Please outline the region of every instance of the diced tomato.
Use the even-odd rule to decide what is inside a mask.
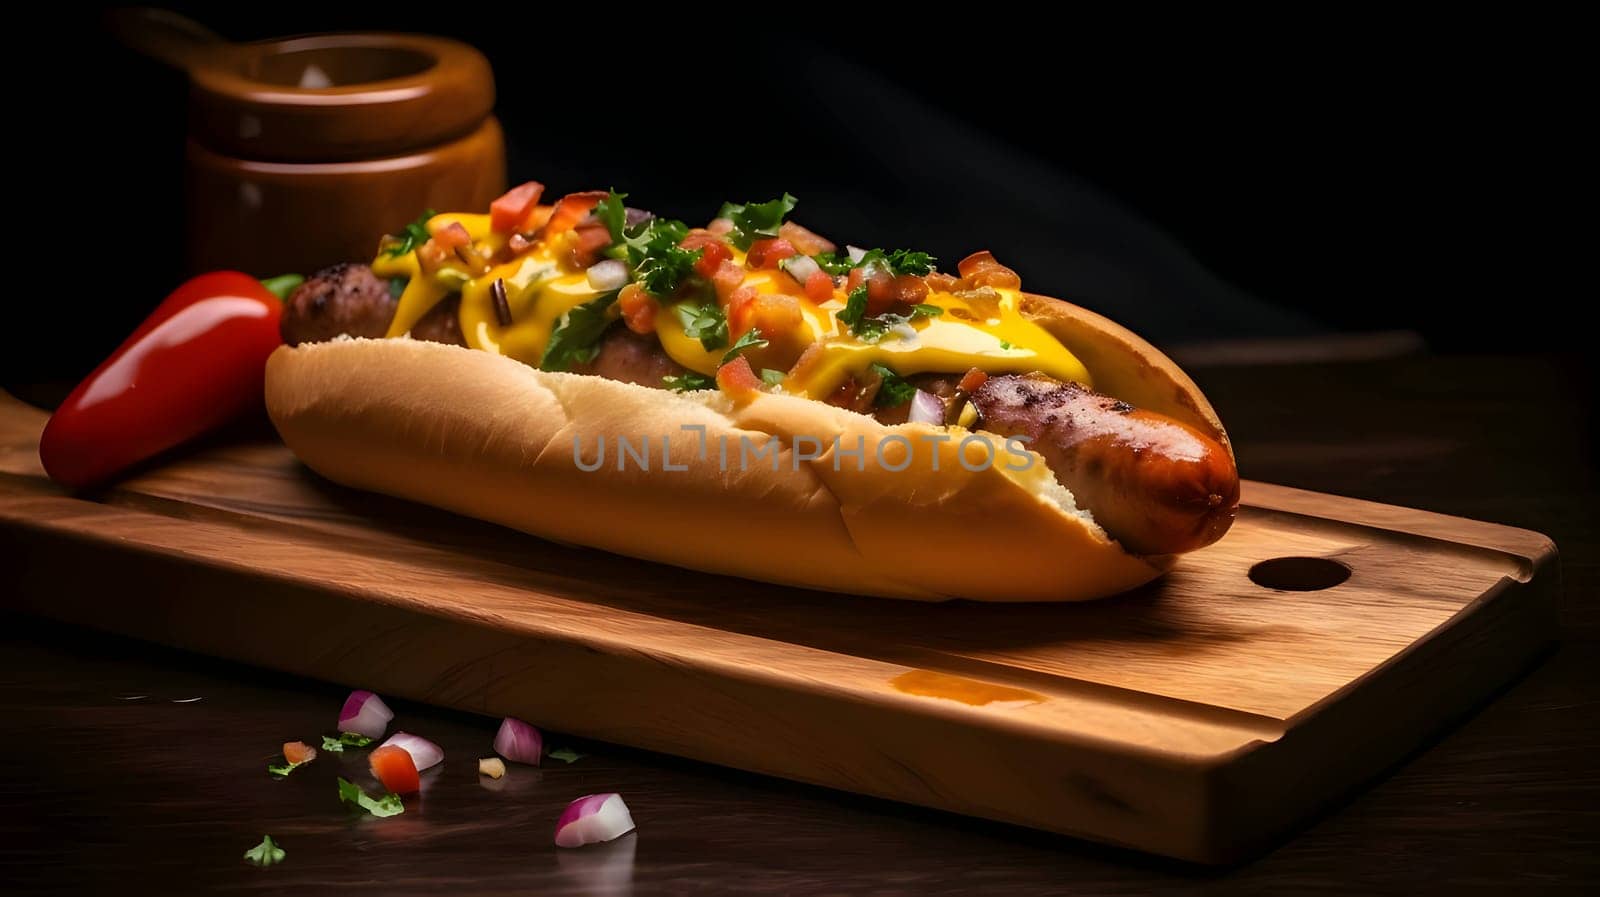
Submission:
[[[988,377],[987,373],[974,367],[968,371],[958,383],[958,389],[961,393],[970,395],[982,386],[986,381]]]
[[[717,384],[721,390],[736,402],[742,403],[751,399],[763,391],[763,382],[754,372],[747,358],[741,355],[718,369],[716,376]]]
[[[748,305],[752,310],[752,326],[760,331],[762,337],[773,341],[786,339],[802,327],[803,319],[799,302],[794,296],[781,293],[757,294]]]
[[[964,287],[970,289],[986,286],[1000,288],[1015,289],[1020,287],[1020,278],[1015,271],[999,263],[989,251],[980,251],[965,258],[958,265]]]
[[[726,304],[734,292],[742,285],[747,273],[743,267],[729,259],[720,263],[711,279],[719,301]]]
[[[543,193],[544,187],[540,182],[528,181],[510,190],[491,203],[491,227],[495,232],[510,233],[516,230],[533,211]]]
[[[660,307],[658,301],[636,283],[630,283],[621,290],[618,297],[618,302],[624,322],[629,329],[636,333],[646,335],[654,332],[656,317]]]
[[[690,232],[680,244],[681,247],[692,250],[697,249],[701,250],[701,255],[695,265],[696,272],[709,280],[714,276],[723,262],[732,259],[732,252],[722,238],[701,228]]]
[[[709,223],[707,228],[711,233],[719,235],[725,235],[729,233],[733,230],[734,225],[731,219],[723,218],[716,218]]]
[[[824,351],[824,344],[819,341],[808,344],[788,371],[788,377],[803,379],[809,375],[816,365],[822,362]]]
[[[430,239],[417,248],[416,253],[420,270],[424,275],[432,275],[451,260],[455,258],[454,254],[442,246],[435,239]]]
[[[895,304],[894,277],[882,269],[870,268],[857,267],[851,270],[846,287],[847,293],[852,292],[864,283],[867,288],[867,314],[871,316],[879,315],[889,310]]]
[[[864,385],[852,375],[822,400],[827,404],[863,413],[870,411],[881,380]]]
[[[420,790],[420,777],[412,757],[405,749],[394,744],[377,748],[369,756],[369,764],[373,773],[388,791],[398,794],[410,794]]]
[[[929,291],[928,287],[921,277],[907,274],[895,277],[892,284],[893,299],[894,303],[913,305],[923,302],[927,298]]]
[[[781,260],[796,255],[796,248],[786,240],[779,238],[757,240],[752,243],[747,256],[747,264],[751,269],[776,268]]]
[[[316,757],[318,751],[303,742],[295,741],[282,744],[282,752],[286,761],[291,764],[299,764],[308,762]]]
[[[949,292],[957,288],[958,280],[955,276],[939,272],[931,272],[923,279],[931,291],[940,292]]]
[[[759,295],[753,286],[744,285],[738,287],[730,294],[726,304],[726,314],[729,324],[730,336],[736,339],[749,329],[752,322],[753,302]]]
[[[576,268],[586,268],[598,261],[600,251],[611,245],[611,236],[609,230],[603,222],[591,221],[579,225],[575,230],[576,240],[571,251],[572,266]]]
[[[566,195],[557,203],[548,220],[540,231],[540,236],[546,239],[571,229],[590,213],[597,204],[608,197],[609,193],[605,191],[585,191]]]
[[[779,236],[788,241],[801,254],[810,256],[825,252],[834,252],[837,248],[835,244],[793,221],[786,221],[780,226]]]
[[[824,271],[818,270],[810,275],[803,286],[806,296],[813,302],[819,304],[826,302],[833,297],[834,285],[833,278]]]
[[[464,226],[459,222],[452,222],[446,226],[441,228],[433,234],[432,241],[436,243],[442,248],[448,250],[453,250],[461,246],[469,245],[471,241],[470,235]]]

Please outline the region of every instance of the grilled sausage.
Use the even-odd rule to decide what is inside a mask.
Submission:
[[[330,340],[341,335],[379,339],[385,335],[396,311],[398,300],[392,292],[388,281],[375,275],[367,265],[344,263],[320,270],[293,291],[286,301],[279,331],[289,346]],[[412,338],[464,346],[459,325],[459,295],[454,295],[437,303],[411,330]]]
[[[1025,436],[1061,481],[1104,529],[1132,553],[1155,555],[1185,552],[1208,545],[1221,537],[1233,523],[1239,499],[1239,479],[1233,459],[1220,443],[1188,425],[1156,413],[1144,411],[1076,384],[1036,374],[991,376],[970,397],[981,416],[983,429],[1002,436]]]
[[[613,326],[602,338],[594,361],[574,365],[571,371],[652,387],[662,388],[665,376],[681,376],[687,370],[668,356],[654,336],[637,334],[623,326]]]

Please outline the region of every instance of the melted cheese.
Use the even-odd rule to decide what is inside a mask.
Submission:
[[[924,302],[945,310],[940,316],[918,318],[909,325],[915,334],[897,328],[873,343],[856,337],[836,317],[846,307],[845,291],[836,288],[833,298],[820,305],[799,296],[804,343],[822,343],[820,354],[783,382],[785,392],[823,399],[851,378],[864,378],[873,364],[880,364],[903,376],[924,373],[962,373],[974,367],[990,373],[1042,372],[1058,379],[1093,385],[1088,371],[1057,339],[1022,315],[1018,291],[997,289],[990,298],[933,292]],[[583,271],[568,270],[567,261],[573,235],[570,231],[465,283],[421,275],[415,252],[392,258],[380,253],[371,268],[380,276],[409,278],[387,336],[406,335],[431,308],[460,287],[460,329],[469,347],[500,353],[537,367],[560,319],[574,307],[599,297]],[[727,346],[710,349],[686,334],[675,305],[710,300],[688,297],[663,307],[656,317],[656,331],[664,351],[684,368],[714,376]],[[431,234],[454,222],[464,225],[479,253],[490,258],[503,247],[505,236],[491,232],[488,215],[440,214],[427,223]],[[793,281],[764,270],[748,272],[744,284],[761,293],[774,293]],[[504,280],[512,324],[502,327],[495,310],[491,287],[496,280]],[[743,265],[745,254],[735,251],[734,261]]]

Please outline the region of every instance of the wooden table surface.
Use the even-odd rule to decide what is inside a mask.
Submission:
[[[1562,553],[1564,642],[1547,661],[1440,740],[1258,860],[1229,870],[1198,869],[1054,837],[563,737],[549,738],[586,754],[574,763],[514,768],[497,789],[485,789],[468,758],[487,755],[497,721],[395,702],[405,729],[428,734],[454,759],[429,784],[418,806],[392,819],[351,818],[334,800],[340,757],[328,755],[279,782],[263,769],[281,742],[328,730],[346,689],[26,619],[0,617],[0,796],[0,893],[323,893],[353,885],[378,886],[372,893],[710,894],[1223,893],[1572,893],[1600,883],[1600,611],[1591,382],[1577,361],[1451,357],[1286,367],[1209,368],[1195,373],[1230,426],[1246,476],[1531,528],[1553,536]],[[573,852],[551,846],[552,822],[572,796],[611,789],[625,794],[640,830],[614,844]],[[263,870],[246,865],[240,855],[268,832],[288,851],[285,863]],[[125,600],[138,601],[139,583],[128,583]]]

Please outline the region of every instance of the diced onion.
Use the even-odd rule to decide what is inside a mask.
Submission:
[[[354,733],[375,739],[383,736],[389,721],[393,719],[394,714],[378,695],[366,690],[356,690],[351,693],[344,704],[339,715],[338,731]]]
[[[855,246],[846,246],[849,259],[854,263],[860,264],[866,253],[866,250]]]
[[[606,793],[581,797],[569,804],[559,819],[555,835],[555,844],[560,847],[573,848],[613,840],[634,830],[635,824],[619,793]]]
[[[910,404],[909,421],[913,422],[939,425],[944,423],[945,407],[943,401],[938,396],[923,390],[917,390]]]
[[[802,255],[796,255],[780,261],[780,267],[803,286],[812,275],[822,270],[815,260],[808,256]]]
[[[541,760],[543,743],[541,733],[532,725],[517,719],[507,717],[503,721],[494,740],[494,750],[508,760],[538,766]]]
[[[628,273],[626,265],[619,259],[606,259],[595,264],[586,271],[589,284],[593,289],[604,292],[620,289],[628,282]]]
[[[418,773],[442,762],[444,755],[442,750],[438,745],[419,736],[403,732],[397,732],[380,746],[394,746],[402,748],[410,755]]]
[[[918,335],[916,330],[911,324],[902,322],[889,328],[889,332],[904,340],[916,340]]]

